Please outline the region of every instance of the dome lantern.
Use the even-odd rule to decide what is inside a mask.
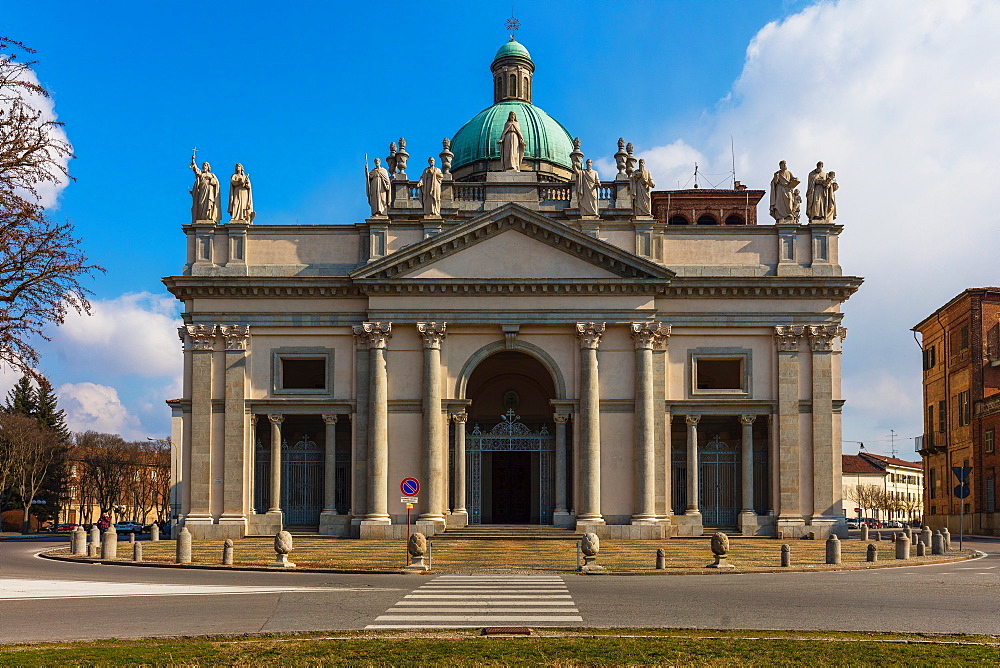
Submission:
[[[511,40],[500,47],[491,66],[494,83],[494,104],[506,101],[518,101],[531,103],[532,97],[532,77],[535,67],[529,53],[525,47],[511,37]]]

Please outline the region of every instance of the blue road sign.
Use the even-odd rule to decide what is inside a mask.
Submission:
[[[964,484],[967,483],[969,474],[972,470],[972,466],[963,466],[961,467],[952,467],[952,470],[959,482]]]
[[[956,497],[960,499],[964,499],[969,497],[971,492],[968,484],[959,484],[954,489],[954,493]]]
[[[401,493],[406,496],[414,496],[419,492],[420,486],[418,480],[412,477],[408,477],[403,479],[400,485]]]

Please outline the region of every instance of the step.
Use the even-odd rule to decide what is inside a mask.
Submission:
[[[516,540],[527,541],[550,540],[577,540],[582,536],[573,529],[560,528],[542,525],[471,525],[469,526],[450,529],[443,533],[433,536],[433,540]]]

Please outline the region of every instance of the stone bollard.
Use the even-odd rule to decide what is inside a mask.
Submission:
[[[662,570],[666,569],[666,556],[664,548],[658,548],[656,555],[656,570]]]
[[[97,543],[88,543],[87,550],[87,554],[88,558],[98,558],[100,555],[100,549]]]
[[[899,560],[906,560],[910,558],[910,541],[904,534],[899,536],[895,543],[895,558]]]
[[[142,543],[140,542],[133,542],[133,556],[132,558],[133,562],[143,562]]]
[[[117,548],[118,546],[117,533],[112,527],[104,533],[102,538],[100,555],[102,559],[112,560],[117,558]]]
[[[950,532],[946,526],[941,531],[944,541],[944,549],[945,553],[946,553],[952,550],[951,537]]]
[[[429,570],[429,566],[425,562],[425,558],[427,554],[427,543],[426,536],[422,533],[412,533],[407,545],[407,551],[411,559],[410,565],[405,567],[404,570],[412,573],[421,572]]]
[[[223,549],[222,562],[223,565],[233,565],[233,551],[234,545],[232,539],[226,539],[224,543]]]
[[[867,545],[866,562],[873,563],[877,562],[877,554],[878,554],[876,546],[872,542]]]
[[[780,563],[781,567],[790,567],[791,563],[791,552],[790,545],[786,544],[782,544],[780,551]]]
[[[135,543],[135,534],[134,532],[130,532],[129,535],[129,543]]]
[[[841,544],[837,534],[831,534],[826,542],[826,564],[831,565],[841,565]]]
[[[923,542],[918,540],[916,543],[916,557],[922,557],[926,556],[926,547]]]
[[[192,563],[192,537],[186,526],[181,528],[177,535],[176,548],[175,563],[180,564]]]
[[[153,523],[150,530],[150,541],[160,541],[160,533],[159,526],[155,523]]]
[[[597,564],[596,561],[600,548],[600,541],[597,533],[588,532],[582,537],[580,545],[584,558],[584,564],[580,570],[585,573],[601,573],[605,570],[603,566]]]
[[[923,527],[921,531],[921,540],[929,550],[932,545],[932,537],[931,530],[927,527]]]
[[[945,552],[945,543],[943,534],[939,531],[934,531],[932,538],[932,555],[943,555]]]
[[[72,532],[71,539],[71,554],[75,556],[82,556],[87,554],[87,536],[82,527],[78,527]]]
[[[876,541],[880,541],[882,540],[880,531],[879,533],[877,530],[874,535],[874,540]]]
[[[271,567],[288,568],[294,568],[296,565],[288,560],[288,555],[293,549],[293,543],[291,534],[288,531],[282,530],[275,535],[274,544],[274,548],[276,555],[276,560],[268,565]]]
[[[863,524],[860,528],[860,539],[863,541],[869,541],[869,528],[867,524]]]
[[[911,542],[912,545],[913,539],[913,533],[912,528],[909,524],[904,527],[904,532],[907,537]]]
[[[729,539],[726,534],[716,531],[711,538],[711,549],[715,559],[714,563],[706,565],[706,568],[729,569],[735,568],[735,566],[728,563]]]
[[[94,546],[99,546],[101,541],[101,534],[99,528],[95,525],[93,525],[90,531],[90,541]]]

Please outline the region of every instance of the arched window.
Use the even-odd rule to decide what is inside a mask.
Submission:
[[[689,223],[688,219],[682,215],[674,215],[669,218],[668,223],[670,225],[688,225]]]
[[[529,80],[527,76],[523,77],[522,90],[522,95],[526,100],[530,95]]]
[[[745,223],[742,217],[736,214],[732,214],[725,218],[725,225],[744,225]]]
[[[713,215],[706,214],[701,216],[697,220],[697,225],[717,225],[718,223],[717,219]]]
[[[502,84],[501,77],[497,76],[495,79],[495,97],[499,100],[502,96]]]
[[[509,85],[508,96],[517,97],[517,77],[515,74],[511,74],[509,78]]]

